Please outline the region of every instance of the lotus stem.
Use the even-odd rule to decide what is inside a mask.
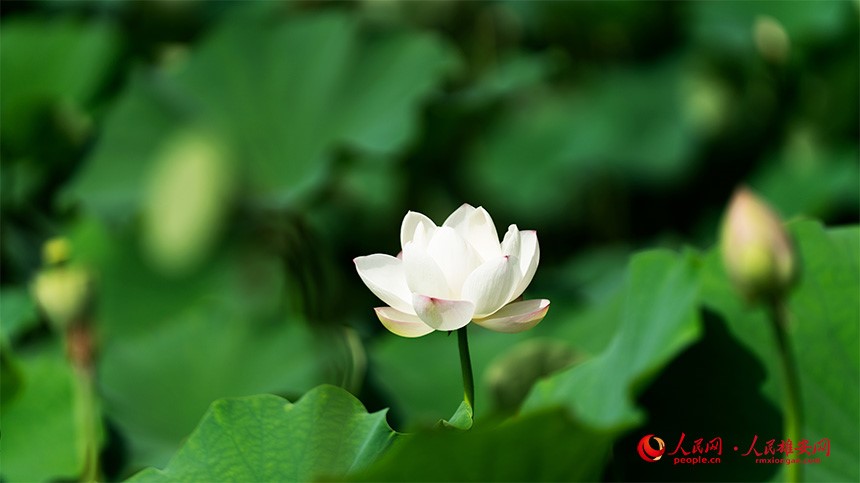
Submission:
[[[464,400],[471,407],[474,415],[474,387],[473,374],[468,342],[468,333],[467,335],[468,324],[457,330],[458,336],[458,343],[462,374],[464,389]]]
[[[781,366],[785,383],[783,396],[784,402],[784,428],[785,438],[790,439],[795,445],[800,441],[802,425],[802,404],[799,375],[796,360],[790,344],[788,333],[788,318],[786,308],[782,300],[773,300],[769,306],[771,323],[777,343]],[[792,464],[787,467],[786,480],[792,482],[802,482],[802,464]]]

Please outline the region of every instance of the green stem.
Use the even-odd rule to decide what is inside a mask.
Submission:
[[[458,343],[461,367],[464,389],[464,400],[471,407],[474,415],[474,384],[471,360],[468,343],[468,335],[467,333],[468,325],[457,330],[458,336]]]
[[[99,402],[95,390],[93,363],[93,343],[90,325],[86,323],[80,322],[68,326],[66,334],[66,344],[67,354],[75,375],[74,381],[75,387],[75,414],[77,426],[82,433],[84,457],[84,467],[80,479],[82,483],[96,482],[99,478],[99,457],[100,413]]]
[[[777,342],[780,361],[785,382],[784,401],[784,417],[785,437],[796,444],[800,441],[802,424],[802,412],[799,373],[797,364],[790,343],[788,332],[788,318],[785,305],[781,301],[777,300],[771,303],[770,307],[771,325]],[[802,464],[792,464],[787,467],[787,480],[791,482],[802,482]]]
[[[94,393],[94,386],[91,373],[86,368],[74,367],[76,379],[77,391],[77,402],[76,406],[78,422],[84,433],[84,449],[85,461],[84,470],[80,481],[86,483],[98,481],[99,464],[97,426],[97,404]]]

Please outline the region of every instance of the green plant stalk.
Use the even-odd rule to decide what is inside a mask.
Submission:
[[[75,407],[76,426],[81,433],[83,448],[84,466],[79,481],[88,483],[98,481],[100,476],[99,451],[101,433],[99,400],[96,393],[94,378],[93,349],[93,336],[90,324],[83,320],[72,323],[66,330],[66,347],[68,360],[72,367],[74,375]]]
[[[787,329],[788,323],[787,310],[782,300],[775,300],[770,303],[770,314],[771,324],[777,344],[781,367],[785,381],[784,400],[784,417],[785,437],[796,444],[800,441],[802,425],[802,402],[800,390],[800,382],[797,364],[791,347]],[[788,482],[802,482],[802,464],[793,464],[786,468]]]
[[[474,415],[474,386],[472,366],[468,343],[468,335],[467,333],[468,325],[457,330],[458,336],[458,343],[462,374],[464,389],[464,400],[472,409]]]
[[[76,367],[74,369],[78,396],[76,410],[79,427],[84,431],[84,471],[81,477],[81,481],[86,483],[98,481],[99,477],[99,464],[97,422],[97,402],[95,397],[92,373],[88,368]]]

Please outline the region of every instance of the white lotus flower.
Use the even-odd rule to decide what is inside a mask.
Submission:
[[[370,290],[389,306],[374,309],[382,324],[393,333],[405,337],[420,337],[435,330],[450,331],[459,329],[471,322],[495,331],[512,333],[529,329],[541,321],[547,313],[550,301],[543,299],[516,301],[532,280],[539,262],[539,249],[536,231],[521,231],[511,224],[501,244],[494,224],[487,210],[464,204],[447,218],[441,228],[423,214],[410,211],[404,218],[401,228],[401,255],[374,254],[354,259],[358,274]]]

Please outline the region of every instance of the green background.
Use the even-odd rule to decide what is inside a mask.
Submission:
[[[759,465],[740,455],[753,440],[782,439],[783,383],[766,313],[735,294],[719,260],[718,223],[735,188],[748,184],[784,217],[802,265],[801,275],[788,300],[791,341],[800,364],[804,439],[831,441],[831,454],[803,471],[813,481],[860,480],[860,237],[860,94],[860,5],[856,2],[183,2],[35,1],[4,3],[0,16],[0,361],[2,365],[0,479],[7,481],[75,480],[84,476],[87,445],[99,447],[98,476],[105,480],[238,481],[379,480],[784,480],[784,465]],[[466,433],[434,426],[455,412],[463,396],[455,338],[439,332],[417,339],[402,339],[384,330],[371,309],[381,304],[359,280],[351,259],[373,253],[397,254],[400,222],[408,209],[425,213],[438,223],[464,202],[487,208],[501,232],[510,224],[538,231],[542,261],[526,297],[552,300],[546,320],[527,333],[505,334],[470,329],[477,395],[475,426]],[[94,420],[80,416],[86,397],[64,350],[65,334],[38,309],[31,286],[43,267],[42,244],[59,235],[71,243],[69,266],[87,270],[93,281],[81,319],[91,326],[94,350]],[[707,467],[643,462],[634,449],[642,435],[657,434],[672,451],[682,433],[692,439],[723,437],[723,464]]]

